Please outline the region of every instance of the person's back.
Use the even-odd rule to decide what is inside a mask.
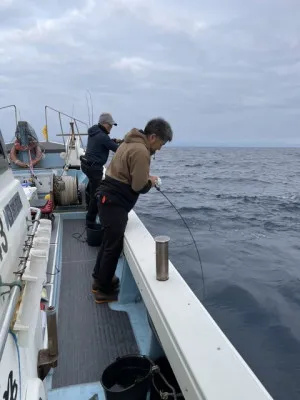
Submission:
[[[87,187],[86,194],[89,199],[88,210],[86,217],[86,221],[87,225],[92,224],[95,222],[98,210],[95,195],[97,189],[102,181],[103,171],[103,167],[106,163],[109,155],[110,150],[114,152],[118,149],[118,143],[109,137],[112,127],[117,125],[110,113],[101,113],[98,124],[91,127],[88,131],[88,140],[85,155],[80,157],[81,161],[81,169],[87,176],[89,180]]]
[[[109,166],[107,169],[105,179],[102,183],[99,189],[101,193],[106,194],[113,203],[121,205],[128,211],[132,209],[136,202],[140,193],[145,193],[151,188],[152,184],[149,178],[150,162],[150,149],[145,135],[140,131],[134,128],[125,136],[124,141],[120,146],[117,153],[113,157]]]
[[[118,147],[118,145],[109,137],[109,133],[103,125],[97,124],[88,129],[88,137],[87,146],[85,154],[85,158],[87,159],[89,163],[103,166],[106,164],[109,154],[109,149],[115,152]]]

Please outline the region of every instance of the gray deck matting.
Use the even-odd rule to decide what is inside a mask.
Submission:
[[[97,305],[91,292],[91,276],[98,249],[81,242],[72,237],[72,233],[80,233],[84,231],[84,220],[64,220],[63,225],[63,244],[61,279],[58,319],[59,353],[58,366],[55,370],[53,377],[53,388],[77,384],[99,381],[103,370],[120,355],[139,353],[138,348],[127,313],[111,310],[107,304]]]

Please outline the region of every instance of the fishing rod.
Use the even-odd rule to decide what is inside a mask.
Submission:
[[[93,126],[94,109],[93,111],[93,103],[91,94],[89,90],[85,90],[88,92],[90,98],[91,114],[91,120]]]
[[[175,210],[178,214],[186,227],[193,241],[198,257],[201,269],[202,278],[203,294],[203,301],[205,298],[205,287],[204,272],[200,254],[196,242],[190,229],[184,218],[176,207],[168,197],[161,189],[161,178],[158,177],[155,183],[155,187],[169,203]]]

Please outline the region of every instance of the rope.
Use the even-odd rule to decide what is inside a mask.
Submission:
[[[58,266],[55,267],[56,271],[57,272],[53,273],[46,272],[46,275],[53,276],[55,276],[59,274],[60,272],[60,270],[56,267]],[[86,261],[85,259],[84,261]]]
[[[31,151],[29,147],[28,151],[29,161],[29,167],[31,174],[32,178],[38,181],[39,184],[42,185],[41,180],[40,182],[35,174],[34,175],[33,164],[31,155]]]
[[[32,176],[34,176],[33,166],[32,162],[31,153],[30,149],[28,149],[29,161],[29,168],[31,172]]]
[[[59,177],[55,176],[53,184],[55,200],[57,204],[61,205],[65,205],[76,204],[78,199],[77,188],[76,178],[75,178],[71,176],[63,176]]]
[[[85,227],[84,231],[81,233],[76,232],[72,234],[72,237],[79,241],[83,243],[87,242],[87,238],[84,238],[82,239],[83,236],[86,231],[87,228]]]
[[[179,398],[183,398],[183,397],[182,393],[176,393],[176,392],[175,388],[171,385],[160,371],[160,369],[158,366],[154,366],[152,370],[152,383],[155,389],[160,396],[161,399],[164,400],[168,400],[170,396],[171,397],[172,397],[176,400]],[[158,389],[154,381],[155,374],[159,375],[164,382],[166,386],[168,386],[172,393],[166,392]]]
[[[183,398],[183,395],[180,393],[176,393],[176,391],[174,387],[170,384],[161,372],[159,367],[158,365],[154,365],[151,372],[152,374],[152,384],[162,400],[168,400],[170,396],[171,397],[172,397],[176,400],[179,398]],[[159,375],[160,377],[168,388],[170,389],[172,393],[166,392],[158,389],[155,383],[155,375]]]
[[[170,384],[162,373],[159,366],[156,364],[154,362],[151,358],[145,355],[143,357],[147,360],[148,360],[151,365],[151,371],[150,371],[152,378],[152,384],[162,400],[166,400],[170,397],[172,397],[176,400],[179,398],[183,398],[183,397],[182,393],[176,393],[176,391],[174,387]],[[155,375],[159,375],[164,382],[166,386],[170,389],[172,393],[169,393],[158,389],[154,382]],[[136,378],[136,382],[137,384],[140,379],[141,378]]]
[[[65,176],[61,179],[63,179],[65,183],[65,190],[61,192],[60,201],[61,199],[61,205],[68,205],[72,204],[77,203],[77,187],[75,178],[70,176]]]
[[[21,376],[21,371],[20,354],[19,347],[17,337],[13,331],[12,333],[11,329],[9,332],[12,336],[16,346],[18,358],[19,376],[19,399],[22,400],[22,394],[21,389],[22,385]]]

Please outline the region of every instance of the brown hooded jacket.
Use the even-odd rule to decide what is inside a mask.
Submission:
[[[149,178],[150,166],[150,151],[148,143],[144,134],[137,129],[132,129],[125,137],[123,142],[119,147],[106,171],[106,176],[97,192],[100,197],[100,202],[104,195],[107,203],[117,204],[124,207],[129,211],[133,208],[138,198],[139,194],[148,192],[151,187],[151,182]]]

